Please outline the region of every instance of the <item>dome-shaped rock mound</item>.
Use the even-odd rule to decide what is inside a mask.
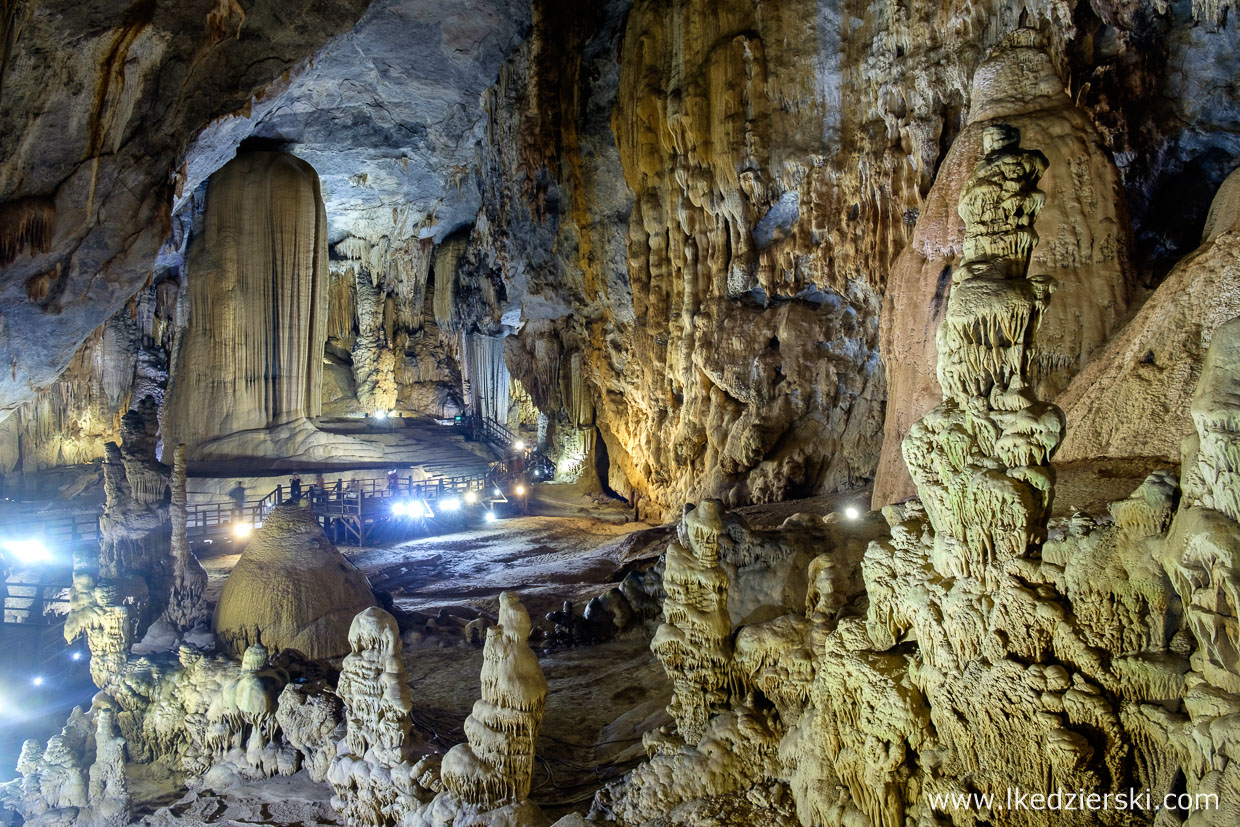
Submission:
[[[376,604],[365,575],[347,560],[328,539],[309,510],[293,506],[279,506],[269,513],[228,577],[215,612],[213,627],[222,646],[238,657],[250,645],[261,642],[272,654],[287,649],[295,649],[316,660],[340,656],[349,652],[348,631],[354,615]]]

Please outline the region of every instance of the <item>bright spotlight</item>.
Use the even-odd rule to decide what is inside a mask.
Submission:
[[[492,511],[486,511],[485,518],[486,522],[491,523],[497,521],[497,515]]]
[[[252,533],[253,529],[250,524],[242,522],[235,522],[232,527],[232,534],[237,539],[247,539]]]
[[[424,506],[420,502],[412,501],[407,504],[407,512],[410,517],[416,519],[424,517],[426,513]]]
[[[855,520],[859,518],[860,514],[859,510],[855,506],[850,506],[845,509],[845,516],[850,520]]]
[[[32,685],[38,687],[42,686],[44,682],[44,678],[40,675],[35,675],[31,680]]]
[[[513,446],[517,451],[524,451],[527,447],[525,442],[522,440],[517,440]]]
[[[524,496],[526,493],[526,489],[524,485],[517,485],[515,489],[516,496]]]
[[[468,491],[465,495],[464,499],[467,504],[473,504],[477,502],[478,498],[477,493],[473,491]]]
[[[539,469],[535,469],[533,473],[534,478],[538,478],[541,476],[541,472]]]
[[[34,538],[5,541],[3,545],[4,550],[12,555],[21,563],[28,565],[49,562],[51,558],[51,554],[41,540]]]
[[[461,505],[461,501],[455,497],[445,499],[442,503],[442,507],[444,511],[456,511],[460,509]]]
[[[386,411],[380,410],[374,412],[374,417],[378,420],[383,420],[387,418],[388,414]]]
[[[71,659],[74,661],[80,661],[83,654],[79,651],[74,651],[71,655]]]
[[[501,490],[497,487],[494,491],[495,496],[498,497],[502,497],[503,495]]]

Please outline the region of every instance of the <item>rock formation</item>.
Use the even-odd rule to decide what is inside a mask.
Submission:
[[[380,827],[397,824],[431,798],[431,792],[422,783],[434,788],[426,762],[415,763],[414,756],[419,743],[410,732],[411,693],[404,673],[399,632],[393,617],[375,606],[362,611],[354,618],[347,634],[351,651],[344,661],[337,692],[345,708],[346,730],[326,775],[336,793],[331,803],[354,827]]]
[[[169,544],[168,479],[166,467],[156,461],[157,423],[154,400],[148,397],[122,418],[122,447],[109,442],[104,467],[106,503],[100,522],[100,547],[98,555],[75,559],[69,614],[65,626],[64,636],[69,643],[84,635],[91,652],[91,675],[100,688],[124,666],[131,646],[166,609],[173,574],[167,551]]]
[[[1125,314],[1134,287],[1127,219],[1117,168],[1100,146],[1095,128],[1068,96],[1038,33],[1025,29],[1013,32],[977,69],[973,79],[968,122],[948,151],[920,214],[912,239],[893,265],[882,314],[882,351],[887,373],[888,398],[883,448],[875,483],[875,507],[907,497],[914,491],[898,452],[901,440],[940,397],[931,369],[943,348],[930,334],[940,328],[960,274],[969,264],[967,219],[955,207],[969,184],[975,157],[984,144],[986,131],[999,122],[1018,129],[1026,142],[1044,152],[1049,162],[1042,182],[1042,243],[1029,253],[1031,271],[1052,277],[1061,295],[1042,314],[1038,348],[1030,356],[1028,383],[1043,399],[1053,399],[1093,357]]]
[[[0,786],[0,801],[14,807],[27,824],[37,827],[71,824],[95,827],[123,827],[131,823],[132,800],[128,790],[125,767],[125,741],[117,732],[113,710],[103,708],[95,716],[93,731],[89,719],[76,707],[68,722],[59,735],[53,736],[44,748],[37,740],[28,740],[23,745],[17,768],[22,778],[7,787]]]
[[[660,625],[650,646],[674,682],[675,691],[668,711],[676,721],[679,735],[688,744],[701,740],[711,715],[725,708],[734,682],[731,645],[732,626],[727,609],[729,578],[719,564],[720,536],[724,529],[718,502],[708,501],[685,513],[681,523],[681,536],[668,547],[663,578],[665,622]]]
[[[1069,461],[1101,456],[1116,457],[1143,456],[1177,459],[1181,441],[1193,431],[1189,408],[1207,349],[1218,326],[1240,312],[1240,169],[1233,171],[1215,195],[1199,247],[1173,269],[1126,326],[1099,353],[1096,359],[1079,374],[1058,399],[1070,426],[1060,451],[1060,460]]]
[[[170,514],[171,521],[172,585],[165,617],[174,628],[182,632],[189,631],[208,621],[209,613],[205,598],[208,576],[190,548],[187,532],[187,445],[181,444],[174,449]]]
[[[333,546],[309,509],[296,506],[276,506],[267,516],[234,566],[219,598],[212,627],[225,649],[239,655],[251,644],[261,642],[271,651],[296,650],[311,658],[339,657],[348,651],[348,623],[357,612],[375,604],[367,578]]]
[[[225,649],[239,655],[251,644],[261,643],[272,653],[294,649],[314,660],[341,656],[349,651],[349,623],[358,612],[376,604],[365,576],[336,549],[320,528],[316,517],[307,509],[296,506],[278,506],[265,516],[262,527],[256,531],[227,579],[214,613],[213,630]]]
[[[1024,556],[1029,546],[1044,539],[1055,477],[1048,461],[1061,439],[1064,418],[1058,408],[1037,400],[1032,374],[1034,337],[1056,284],[1048,275],[1026,275],[1037,235],[1032,228],[1045,196],[1035,187],[1048,162],[1040,152],[1019,149],[1020,132],[998,123],[985,128],[982,160],[967,182],[959,206],[965,222],[964,258],[953,276],[946,310],[936,337],[939,354],[937,373],[945,400],[911,429],[902,446],[905,458],[936,534],[935,567],[941,576],[983,581],[1009,561]]]
[[[277,152],[244,151],[210,178],[202,230],[191,243],[186,264],[189,280],[189,320],[177,347],[176,368],[164,415],[166,439],[191,444],[191,456],[198,459],[297,454],[306,459],[330,459],[343,441],[318,432],[306,419],[319,415],[326,334],[327,253],[326,220],[317,175],[305,161]],[[376,456],[376,450],[354,440],[343,440],[355,453]]]
[[[502,824],[540,825],[549,823],[528,799],[535,756],[535,745],[542,720],[548,688],[537,659],[527,642],[531,626],[529,616],[515,594],[506,591],[500,595],[499,625],[489,628],[483,653],[482,694],[464,725],[468,743],[455,746],[444,757],[441,772],[447,793],[434,800],[429,809],[427,825]]]

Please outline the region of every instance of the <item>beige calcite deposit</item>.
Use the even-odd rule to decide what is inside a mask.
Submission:
[[[349,562],[328,539],[310,510],[296,506],[278,506],[266,515],[262,527],[256,531],[226,581],[214,613],[213,630],[225,648],[239,655],[248,645],[261,642],[273,653],[292,648],[313,659],[340,657],[349,652],[348,628],[357,612],[376,604],[365,575]]]
[[[937,339],[944,401],[912,431],[903,444],[921,499],[883,509],[890,535],[871,543],[863,558],[860,594],[832,575],[831,560],[813,560],[804,612],[727,630],[737,682],[708,712],[697,743],[655,734],[647,738],[651,759],[597,794],[591,816],[620,825],[730,824],[1011,826],[1166,824],[1220,825],[1236,823],[1236,724],[1240,690],[1234,549],[1240,547],[1236,413],[1240,410],[1240,318],[1221,326],[1215,336],[1190,408],[1196,434],[1186,441],[1182,474],[1159,470],[1101,518],[1079,513],[1066,520],[1048,520],[1055,479],[1047,464],[1063,429],[1057,409],[1037,399],[1032,380],[1039,314],[1057,300],[1028,265],[1043,195],[1035,188],[1047,159],[1020,142],[1011,128],[992,124],[958,207],[965,222],[964,255]],[[670,622],[685,615],[682,602],[707,610],[730,581],[700,563],[687,566],[668,557],[668,566],[696,588],[669,589],[664,613]],[[1121,808],[1036,809],[1007,806],[1007,791],[1111,795],[1133,788],[1144,797]],[[938,796],[990,794],[1004,807],[934,806]],[[1165,793],[1193,798],[1180,814],[1161,806]],[[712,822],[706,815],[722,812],[732,819]]]
[[[920,215],[912,239],[896,261],[888,281],[880,324],[888,394],[882,453],[875,479],[873,502],[876,507],[908,497],[915,490],[898,452],[900,443],[914,423],[937,403],[941,395],[933,377],[936,354],[934,333],[947,310],[953,279],[965,251],[965,226],[955,209],[980,151],[986,126],[1002,122],[1020,129],[1026,145],[1038,147],[1048,158],[1047,172],[1039,184],[1046,197],[1037,228],[1041,241],[1031,255],[1030,271],[1054,278],[1058,292],[1041,322],[1038,344],[1030,365],[1030,382],[1041,398],[1054,399],[1101,348],[1126,312],[1133,290],[1128,222],[1118,173],[1086,114],[1074,105],[1036,33],[1019,29],[991,53],[974,74],[968,122],[945,157]]]
[[[548,686],[536,657],[527,642],[531,627],[530,617],[514,592],[501,593],[498,625],[488,628],[481,672],[482,696],[475,704],[463,727],[469,743],[456,745],[444,756],[441,771],[446,791],[431,803],[419,827],[465,827],[472,824],[493,827],[542,826],[550,823],[535,804],[528,799],[535,758],[535,746],[545,709]]]
[[[440,789],[437,761],[431,758],[415,759],[416,752],[425,751],[418,737],[411,733],[412,696],[401,658],[401,641],[395,618],[375,606],[354,616],[348,632],[350,651],[345,658],[336,690],[345,711],[345,734],[332,755],[326,776],[334,791],[332,806],[354,827],[386,827],[417,818],[425,803]]]
[[[1181,441],[1191,433],[1190,404],[1206,352],[1218,327],[1240,313],[1240,169],[1226,178],[1213,201],[1199,247],[1176,266],[1124,328],[1118,332],[1058,398],[1070,426],[1059,455],[1065,461],[1102,456],[1112,457],[1147,456],[1173,460],[1179,456]]]

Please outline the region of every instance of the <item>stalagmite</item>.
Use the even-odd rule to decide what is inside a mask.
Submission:
[[[939,355],[938,374],[945,400],[911,429],[902,449],[936,535],[935,566],[942,575],[975,579],[985,588],[994,588],[993,576],[1006,561],[1025,556],[1028,546],[1044,539],[1054,479],[1048,460],[1060,441],[1064,423],[1060,410],[1033,397],[1030,373],[1033,339],[1055,283],[1047,277],[1025,274],[1037,236],[1032,226],[1044,199],[1035,186],[1047,164],[1040,152],[1019,149],[1019,132],[1002,124],[986,127],[983,157],[961,196],[960,213],[965,222],[964,259],[954,274],[946,313],[937,335]]]
[[[209,619],[208,607],[204,599],[208,575],[191,550],[187,535],[187,445],[181,444],[176,447],[173,458],[172,493],[170,511],[172,526],[171,544],[173,569],[172,576],[172,590],[164,617],[180,632],[190,631]]]
[[[91,675],[100,688],[123,668],[131,646],[166,608],[172,586],[173,571],[166,551],[170,542],[167,469],[155,459],[157,422],[154,401],[148,397],[122,419],[122,447],[109,443],[103,470],[107,501],[100,522],[99,555],[75,560],[69,615],[65,625],[65,639],[70,642],[85,634],[91,653]]]
[[[274,653],[290,648],[312,658],[339,657],[347,652],[349,623],[358,611],[376,604],[365,576],[343,556],[327,538],[311,510],[294,505],[278,506],[266,515],[263,525],[253,536],[225,583],[214,613],[213,630],[226,649],[240,655],[250,644],[261,643]]]
[[[436,822],[436,817],[455,806],[442,797],[431,805],[429,824],[548,824],[528,798],[535,755],[535,745],[542,720],[548,688],[537,659],[527,642],[531,626],[528,614],[514,593],[505,592],[500,595],[499,625],[488,628],[481,675],[482,695],[464,724],[468,743],[455,746],[444,758],[441,772],[444,785],[454,799],[481,814],[470,818]]]
[[[410,729],[411,694],[404,672],[399,631],[393,616],[373,606],[356,615],[349,629],[348,638],[351,651],[344,660],[337,692],[345,708],[346,730],[326,775],[335,792],[331,804],[354,827],[382,827],[394,825],[421,807],[433,794],[422,782],[437,786],[437,781],[426,775],[428,763],[413,760],[421,745]]]
[[[729,579],[719,564],[720,535],[723,531],[722,513],[718,501],[704,501],[695,508],[687,509],[680,525],[678,537],[668,548],[663,583],[666,596],[664,603],[665,622],[660,625],[651,643],[651,648],[675,684],[675,692],[668,710],[676,721],[680,737],[687,743],[696,743],[704,734],[711,715],[725,707],[734,679],[730,638],[731,624],[727,609]]]

